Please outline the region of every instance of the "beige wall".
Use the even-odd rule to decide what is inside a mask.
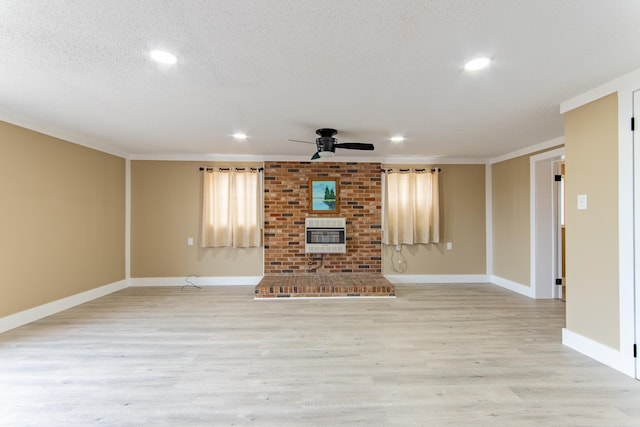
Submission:
[[[530,287],[530,189],[529,154],[494,164],[491,167],[493,250],[493,275]]]
[[[104,285],[124,280],[125,250],[125,159],[80,146],[0,121],[0,192],[2,199],[0,228],[0,318],[12,314]]]
[[[566,196],[566,225],[567,329],[615,349],[619,348],[619,325],[618,222],[618,149],[618,123],[617,94],[612,94],[565,114]],[[588,209],[577,211],[577,195],[586,194],[588,198]]]
[[[485,180],[485,165],[442,165],[439,180],[441,196],[441,243],[429,245],[403,245],[401,254],[406,260],[406,269],[403,274],[394,270],[392,260],[395,250],[394,246],[383,246],[383,273],[391,275],[404,274],[486,274],[486,249]],[[453,250],[446,250],[446,242],[452,242]],[[395,165],[385,165],[385,167],[392,167]],[[418,167],[426,167],[423,165],[414,165]]]
[[[124,279],[124,235],[125,163],[123,159],[0,122],[2,193],[4,197],[3,217],[0,225],[3,237],[0,246],[0,287],[3,296],[0,300],[0,317],[109,283]],[[150,161],[133,161],[131,167],[132,176],[131,277],[181,277],[193,274],[204,276],[260,276],[263,271],[263,249],[199,248],[199,236],[202,181],[198,167],[218,165],[204,162]],[[441,177],[441,244],[405,246],[402,253],[407,262],[406,274],[486,274],[485,231],[485,165],[443,165]],[[529,172],[528,155],[493,165],[494,229],[494,274],[524,284],[529,284]],[[398,274],[392,267],[393,247],[383,249],[383,273]],[[15,283],[24,283],[25,272],[34,277],[26,292],[16,292]],[[187,237],[194,237],[194,246],[186,246]],[[453,250],[447,251],[444,244],[453,242]]]
[[[132,194],[131,249],[131,277],[185,277],[191,274],[202,276],[261,276],[263,269],[263,248],[201,248],[199,241],[202,199],[202,177],[198,167],[215,165],[206,162],[155,161],[131,161]],[[194,246],[187,246],[187,237],[194,237]]]
[[[491,166],[492,212],[493,275],[512,281],[525,286],[531,286],[530,273],[531,258],[530,251],[531,240],[530,235],[531,220],[530,209],[530,158],[535,155],[562,147],[556,146],[500,162],[495,163]]]
[[[179,277],[195,274],[202,276],[262,276],[263,248],[240,249],[220,248],[199,248],[199,237],[201,194],[201,177],[198,167],[212,164],[200,162],[151,161],[132,161],[132,277]],[[484,274],[486,270],[484,165],[444,165],[441,177],[442,204],[441,209],[443,243],[437,245],[406,247],[402,250],[408,266],[404,274]],[[385,248],[384,274],[396,274],[391,267],[392,248]],[[453,251],[445,251],[445,241],[453,241]],[[194,237],[194,247],[186,246],[186,237]]]

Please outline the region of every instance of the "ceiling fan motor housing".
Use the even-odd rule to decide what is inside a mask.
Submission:
[[[328,151],[335,152],[335,145],[333,145],[337,142],[337,138],[327,137],[321,137],[316,139],[317,150],[320,151],[324,152]]]
[[[337,129],[326,128],[316,129],[316,134],[320,136],[316,140],[317,150],[320,152],[325,152],[329,151],[335,153],[335,148],[334,144],[338,141],[334,137],[337,133]]]

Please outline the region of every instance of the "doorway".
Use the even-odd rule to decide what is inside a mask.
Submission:
[[[556,279],[561,279],[563,275],[562,257],[563,251],[561,214],[563,216],[563,182],[556,181],[556,176],[560,170],[564,155],[564,148],[559,148],[536,155],[530,157],[530,185],[531,243],[530,260],[532,296],[537,299],[558,299],[563,297],[562,288],[562,283],[558,283]]]

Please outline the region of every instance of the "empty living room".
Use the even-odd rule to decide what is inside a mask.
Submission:
[[[442,1],[324,0],[76,1],[5,0],[0,7],[0,162],[0,426],[640,426],[640,366],[636,352],[640,336],[640,160],[635,119],[640,100],[640,2],[632,0]]]

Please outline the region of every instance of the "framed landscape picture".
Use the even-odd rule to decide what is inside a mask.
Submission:
[[[311,178],[309,181],[309,211],[315,213],[339,213],[339,186],[338,179],[328,178],[321,177],[323,178]]]

